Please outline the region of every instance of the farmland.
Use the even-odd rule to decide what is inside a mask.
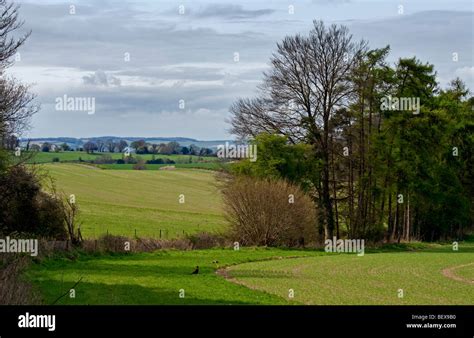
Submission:
[[[49,304],[82,277],[74,299],[65,297],[57,304],[284,304],[474,304],[472,264],[474,248],[473,243],[460,244],[460,252],[453,252],[450,245],[430,245],[417,252],[401,250],[379,251],[373,250],[360,257],[353,254],[332,254],[319,251],[254,248],[243,248],[237,252],[231,249],[217,249],[186,251],[169,250],[146,253],[95,256],[81,255],[73,261],[65,258],[50,259],[33,265],[26,275],[43,298],[44,303]],[[459,276],[464,280],[457,280],[445,274],[446,268],[460,265]],[[190,275],[196,265],[200,266],[200,274]],[[289,298],[289,289],[294,290],[294,298]],[[399,289],[403,289],[404,297],[399,297]],[[179,297],[180,291],[184,291],[184,298]]]
[[[116,160],[124,158],[122,153],[90,153],[78,151],[63,151],[61,152],[44,152],[26,153],[29,158],[28,163],[51,163],[56,159],[57,162],[70,162],[89,161],[93,161],[99,158],[103,155],[107,155]],[[171,160],[177,163],[186,163],[209,162],[216,162],[220,159],[211,156],[207,157],[204,157],[192,155],[168,155],[156,154],[154,158],[159,158]],[[153,155],[149,154],[137,155],[133,154],[134,157],[139,157],[146,161],[146,160],[153,160]]]
[[[81,211],[80,218],[83,237],[97,237],[107,233],[116,235],[150,237],[161,238],[171,238],[199,231],[212,231],[222,230],[225,226],[221,208],[221,200],[215,183],[214,172],[207,170],[188,170],[184,169],[168,170],[102,170],[89,165],[56,163],[41,165],[42,170],[53,178],[58,189],[68,195],[74,194]],[[180,195],[184,196],[184,203],[180,203]]]

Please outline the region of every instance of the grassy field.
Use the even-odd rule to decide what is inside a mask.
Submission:
[[[79,161],[80,158],[84,161],[92,161],[103,155],[110,155],[114,159],[122,159],[123,155],[122,153],[101,153],[87,154],[86,152],[72,151],[65,152],[39,152],[32,154],[32,158],[27,163],[52,163],[54,158],[58,158],[60,162],[70,162]],[[220,159],[216,157],[205,157],[186,155],[165,155],[157,154],[154,158],[159,158],[172,160],[178,163],[188,163],[191,161],[192,163],[201,162],[216,162]],[[134,157],[140,157],[145,160],[152,160],[153,156],[152,154],[137,155],[133,154]]]
[[[85,237],[97,237],[106,233],[117,235],[134,236],[136,228],[138,237],[154,237],[159,238],[161,228],[163,238],[173,238],[188,233],[203,231],[216,231],[224,228],[225,224],[222,213],[220,195],[215,184],[214,173],[208,170],[190,170],[184,169],[168,170],[148,170],[144,171],[128,170],[103,170],[90,166],[78,164],[45,164],[41,166],[55,181],[58,190],[64,191],[67,195],[74,194],[81,211],[82,232]],[[184,195],[184,203],[179,203],[180,194]]]
[[[177,168],[199,169],[218,170],[224,167],[225,165],[224,163],[216,162],[195,162],[191,163],[187,163],[165,164],[146,164],[146,170],[158,170],[163,167],[169,166],[173,166]],[[132,170],[134,165],[132,164],[102,164],[97,166],[102,169],[121,170]]]
[[[426,252],[390,252],[367,254],[362,257],[346,254],[267,262],[257,262],[238,265],[229,269],[228,273],[237,282],[250,288],[267,292],[280,297],[287,297],[290,288],[295,290],[294,300],[303,304],[320,305],[407,305],[474,304],[474,248],[471,246],[460,252],[452,252],[448,246],[440,249]],[[446,269],[456,267],[454,276],[448,277]],[[403,298],[398,297],[398,289],[403,289]]]
[[[473,246],[461,245],[459,253],[451,251],[449,246],[434,246],[430,249],[417,252],[396,251],[367,253],[362,258],[351,254],[330,254],[318,251],[243,248],[239,251],[220,249],[189,251],[158,251],[154,253],[100,256],[80,256],[74,261],[64,258],[57,258],[34,264],[26,274],[26,278],[31,281],[43,298],[46,304],[50,304],[82,277],[82,282],[76,287],[76,298],[63,298],[58,304],[284,304],[474,304],[474,285],[470,282],[474,277],[472,268],[474,253]],[[457,266],[466,266],[459,275],[466,279],[460,281],[444,274],[445,270]],[[197,264],[201,267],[199,275],[190,275]],[[398,289],[404,289],[404,298],[398,298]],[[294,299],[289,298],[289,289],[294,289]],[[179,289],[184,289],[185,297],[179,298]]]
[[[66,259],[57,259],[34,265],[26,275],[43,297],[45,304],[50,304],[60,295],[73,286],[76,281],[83,277],[82,281],[76,289],[76,299],[64,298],[57,304],[288,304],[286,300],[263,292],[253,291],[243,286],[231,283],[215,273],[218,265],[211,262],[218,260],[220,265],[234,264],[274,257],[305,255],[305,253],[273,249],[244,249],[239,251],[218,249],[211,250],[185,251],[158,251],[154,253],[108,256],[84,256],[73,262]],[[200,266],[200,275],[190,275],[195,266]],[[179,289],[184,289],[184,298],[179,297]]]

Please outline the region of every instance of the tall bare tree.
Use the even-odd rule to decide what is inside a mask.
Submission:
[[[18,6],[12,4],[4,0],[0,0],[0,139],[4,139],[13,134],[19,135],[28,127],[30,118],[38,110],[38,106],[33,104],[34,95],[29,92],[28,86],[23,85],[14,79],[6,76],[5,71],[12,63],[13,56],[17,53],[19,48],[25,41],[29,35],[28,33],[18,39],[11,36],[24,24],[18,18]]]
[[[292,143],[305,142],[314,146],[314,156],[322,162],[320,174],[313,182],[315,194],[314,198],[321,211],[320,222],[324,225],[325,237],[333,237],[335,224],[331,191],[331,155],[331,120],[337,111],[348,106],[353,98],[354,87],[351,81],[351,74],[367,50],[366,41],[354,42],[346,27],[334,25],[326,27],[322,21],[313,21],[314,26],[308,36],[297,35],[285,38],[282,42],[277,44],[277,50],[271,57],[271,71],[265,73],[263,83],[259,88],[259,96],[253,99],[240,99],[230,108],[233,115],[231,122],[231,131],[242,138],[253,137],[262,132],[285,134]]]

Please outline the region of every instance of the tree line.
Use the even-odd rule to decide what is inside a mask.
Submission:
[[[308,35],[289,36],[279,43],[270,60],[271,68],[266,74],[255,98],[241,98],[233,104],[231,125],[233,133],[243,139],[253,140],[258,146],[258,160],[254,163],[244,161],[234,167],[234,173],[266,178],[286,179],[301,186],[312,199],[318,216],[315,227],[324,238],[343,237],[396,241],[417,239],[431,241],[450,238],[459,238],[473,230],[473,215],[472,211],[474,192],[473,172],[474,124],[473,113],[474,99],[460,78],[453,79],[447,88],[440,88],[433,65],[414,58],[401,58],[394,65],[387,62],[390,46],[372,50],[366,41],[354,41],[346,27],[334,25],[327,27],[320,21],[314,21],[314,26]]]

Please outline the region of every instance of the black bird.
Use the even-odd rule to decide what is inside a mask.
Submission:
[[[192,275],[200,273],[199,272],[199,266],[196,266],[195,270],[191,273]]]

